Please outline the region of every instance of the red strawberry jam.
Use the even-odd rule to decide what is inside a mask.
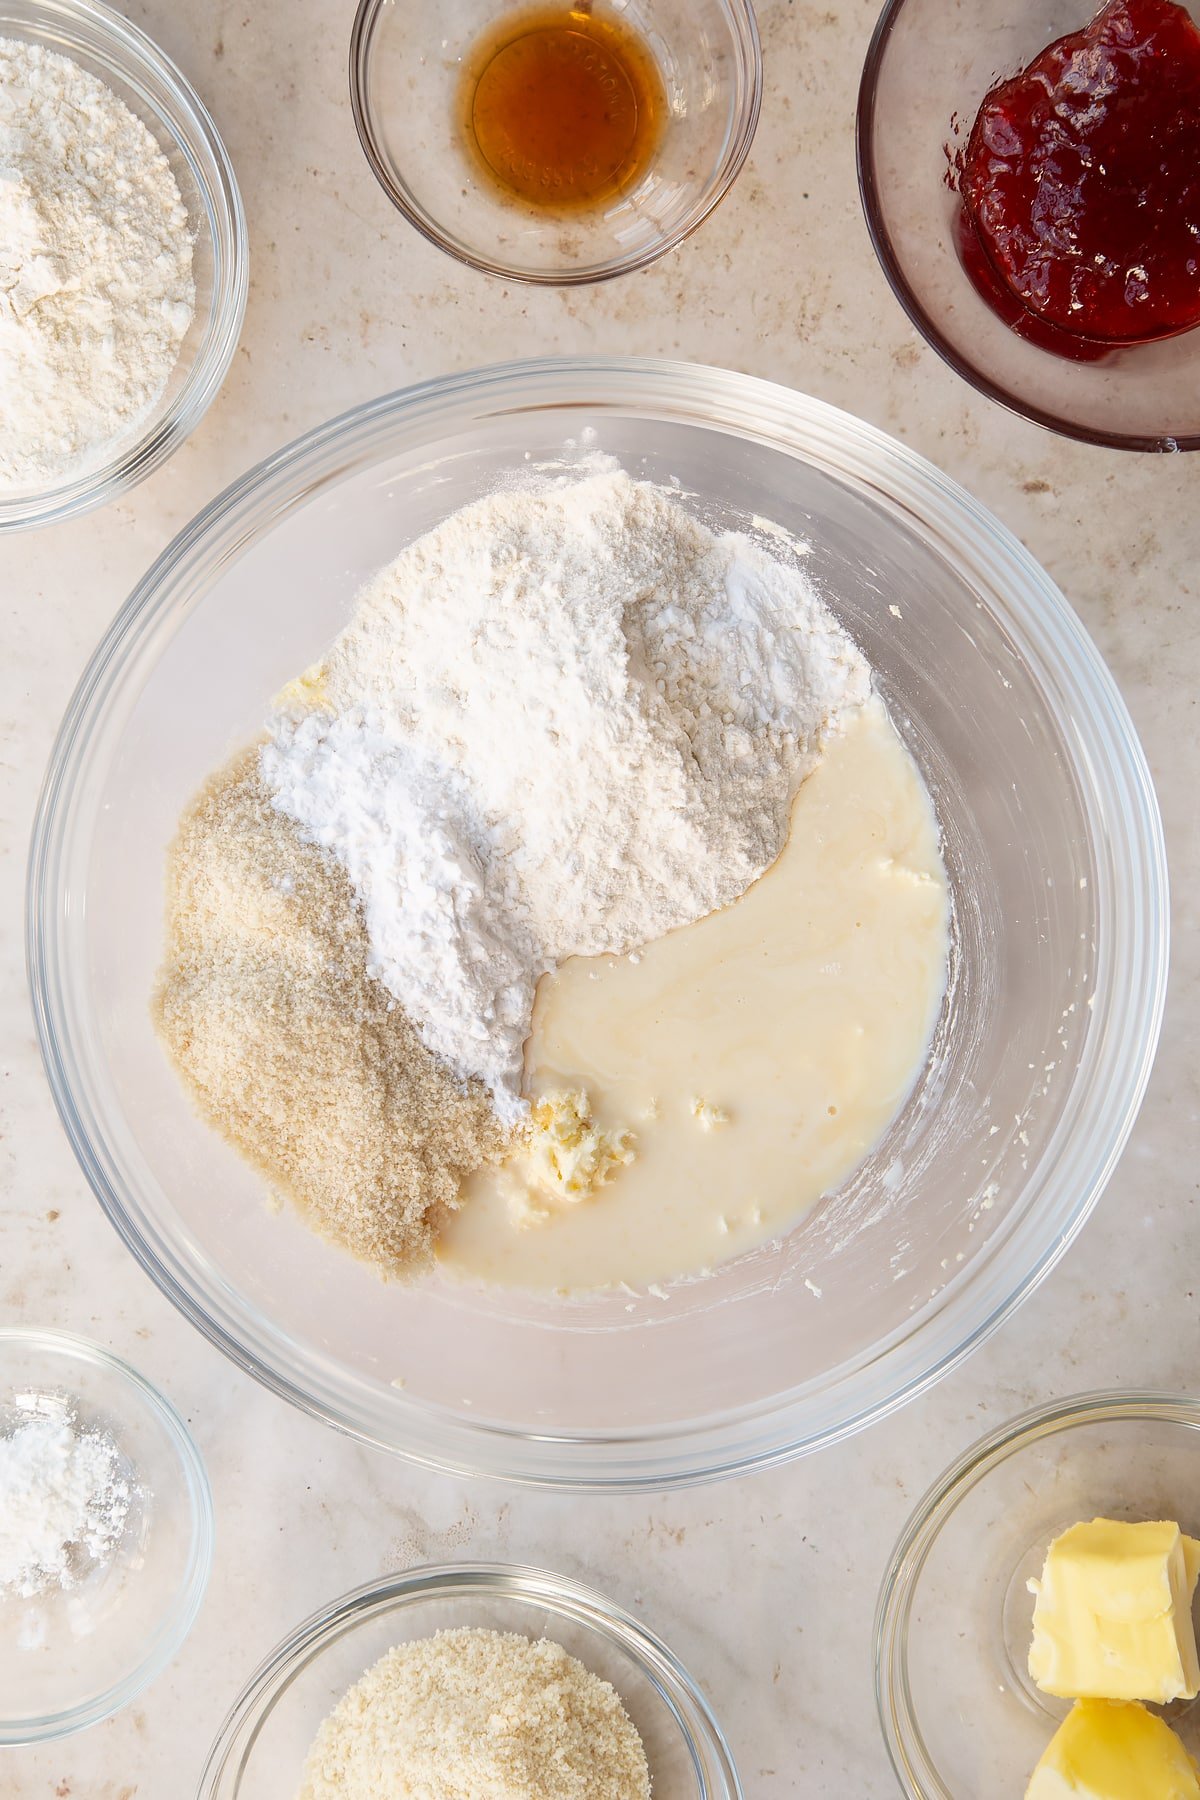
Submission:
[[[990,269],[1026,312],[1046,327],[1104,344],[1137,343],[1175,334],[1200,324],[1200,30],[1185,9],[1171,0],[1111,0],[1086,28],[1049,45],[1022,73],[994,87],[981,104],[963,160],[960,183],[964,204]],[[1053,347],[1052,333],[1037,339]]]

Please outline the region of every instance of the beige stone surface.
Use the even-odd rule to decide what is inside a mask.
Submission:
[[[102,514],[0,545],[0,1188],[0,1319],[68,1326],[108,1342],[165,1387],[192,1421],[214,1479],[220,1524],[217,1566],[202,1620],[176,1663],[125,1716],[59,1746],[0,1754],[0,1793],[12,1800],[185,1800],[212,1735],[245,1676],[294,1622],[346,1587],[412,1560],[472,1554],[538,1561],[594,1582],[646,1618],[698,1673],[726,1725],[752,1799],[886,1797],[894,1791],[876,1729],[871,1688],[871,1619],[880,1567],[913,1501],[971,1436],[1039,1398],[1105,1383],[1196,1386],[1197,1197],[1196,945],[1200,460],[1137,458],[1072,446],[1001,412],[970,391],[916,339],[878,272],[857,205],[852,127],[857,79],[876,0],[763,0],[767,100],[753,157],[733,195],[697,238],[639,278],[569,294],[508,288],[459,268],[410,232],[388,206],[359,152],[346,94],[349,0],[249,6],[248,0],[134,0],[132,11],[195,81],[225,136],[242,180],[254,250],[247,331],[223,393],[194,439],[154,478]],[[181,524],[251,461],[344,407],[419,377],[544,350],[666,353],[766,374],[851,409],[907,440],[962,480],[1020,535],[1057,579],[1110,660],[1135,716],[1161,790],[1173,869],[1176,946],[1165,1040],[1133,1142],[1084,1236],[1015,1320],[936,1390],[853,1444],[761,1477],[661,1499],[567,1500],[433,1478],[358,1447],[285,1407],[233,1369],[171,1309],[129,1259],[86,1188],[55,1117],[36,1052],[22,969],[22,869],[38,783],[63,706],[94,642],[135,579]]]

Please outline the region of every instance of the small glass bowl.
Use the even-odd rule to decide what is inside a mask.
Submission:
[[[464,1564],[421,1568],[362,1586],[311,1617],[273,1651],[248,1682],[217,1736],[199,1786],[199,1800],[293,1800],[317,1728],[340,1698],[390,1647],[447,1629],[469,1627],[549,1637],[614,1686],[643,1740],[651,1773],[654,1800],[740,1800],[743,1791],[724,1737],[701,1692],[667,1647],[630,1616],[593,1590],[553,1574],[516,1565]]]
[[[860,89],[857,128],[859,180],[866,221],[884,273],[913,325],[956,372],[989,398],[1062,435],[1113,448],[1166,452],[1200,448],[1200,329],[1154,343],[1117,348],[1094,361],[1071,361],[1016,334],[981,296],[962,264],[956,244],[961,201],[949,184],[950,158],[965,146],[981,101],[995,83],[1020,71],[1052,40],[1083,27],[1097,13],[1101,0],[1019,0],[1000,8],[990,0],[886,0],[867,54]],[[1200,0],[1183,1],[1200,18]]]
[[[1112,1391],[1070,1397],[1025,1414],[982,1439],[945,1473],[920,1503],[901,1536],[883,1583],[876,1618],[876,1693],[884,1737],[901,1789],[912,1800],[1011,1800],[1020,1793],[1070,1704],[1040,1693],[1026,1670],[1034,1601],[1026,1582],[1040,1574],[1050,1542],[1071,1524],[1098,1516],[1135,1520],[1170,1519],[1192,1534],[1200,1533],[1200,1403],[1183,1396]],[[1194,1756],[1200,1753],[1200,1702],[1179,1702],[1161,1711]]]
[[[503,196],[480,176],[461,137],[459,89],[464,57],[498,22],[495,0],[360,0],[351,40],[350,85],[355,122],[368,162],[391,201],[432,243],[483,273],[545,285],[572,285],[598,281],[647,266],[698,228],[735,181],[752,143],[761,105],[762,67],[756,18],[750,0],[598,0],[589,10],[632,28],[651,49],[666,89],[668,117],[661,144],[639,182],[610,202],[587,211],[552,214]],[[517,21],[532,8],[517,0],[508,7]]]
[[[136,427],[75,472],[41,489],[0,487],[0,533],[54,523],[104,504],[148,476],[178,449],[198,424],[219,390],[236,349],[247,301],[248,247],[244,213],[231,163],[208,112],[183,76],[142,31],[98,0],[0,0],[0,36],[34,43],[70,59],[105,82],[146,125],[160,145],[172,169],[194,233],[195,313],[163,395]]]
[[[213,1505],[208,1480],[197,1449],[177,1412],[135,1370],[96,1344],[65,1332],[0,1327],[0,1433],[7,1434],[38,1414],[38,1396],[69,1401],[76,1425],[108,1431],[128,1461],[132,1496],[123,1534],[112,1560],[78,1572],[75,1586],[25,1598],[0,1593],[0,1748],[55,1739],[97,1723],[123,1708],[148,1686],[176,1655],[197,1616],[209,1577],[213,1547]]]

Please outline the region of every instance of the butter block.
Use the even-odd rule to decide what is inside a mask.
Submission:
[[[1164,1722],[1138,1703],[1079,1699],[1058,1730],[1035,1769],[1026,1791],[1026,1800],[1200,1800],[1200,1775],[1180,1739]]]
[[[1200,1570],[1200,1542],[1182,1535],[1177,1524],[1163,1521],[1136,1523],[1096,1519],[1073,1526],[1051,1544],[1040,1581],[1028,1583],[1036,1598],[1028,1666],[1031,1677],[1042,1691],[1059,1697],[1152,1701],[1160,1704],[1200,1693],[1200,1673],[1191,1603]]]

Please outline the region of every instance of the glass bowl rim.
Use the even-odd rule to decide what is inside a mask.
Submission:
[[[55,524],[105,505],[156,471],[193,433],[219,392],[238,346],[247,303],[249,250],[246,215],[232,163],[211,114],[187,78],[145,31],[101,0],[23,0],[49,27],[57,18],[67,30],[76,20],[94,30],[113,62],[136,85],[163,90],[188,128],[190,143],[154,101],[158,138],[166,137],[187,163],[203,201],[203,226],[212,240],[215,282],[205,338],[170,406],[154,424],[140,430],[118,456],[80,476],[7,499],[0,495],[0,534]],[[0,0],[0,36],[4,35],[7,5]],[[73,55],[69,42],[58,53]]]
[[[687,1669],[666,1643],[635,1617],[593,1587],[547,1569],[487,1560],[423,1565],[370,1580],[317,1609],[276,1644],[247,1679],[214,1738],[197,1787],[197,1800],[210,1800],[243,1731],[251,1732],[242,1757],[248,1754],[278,1700],[298,1674],[332,1641],[352,1633],[362,1618],[443,1598],[481,1596],[527,1601],[601,1636],[620,1649],[649,1681],[672,1714],[695,1764],[701,1751],[706,1771],[720,1777],[720,1789],[703,1788],[704,1800],[742,1800],[743,1790],[730,1747],[709,1701]],[[680,1701],[692,1716],[685,1718]]]
[[[964,1496],[1004,1462],[1036,1442],[1089,1422],[1160,1421],[1200,1433],[1200,1400],[1181,1392],[1111,1388],[1078,1393],[1027,1409],[978,1438],[935,1479],[910,1514],[892,1552],[880,1586],[874,1621],[874,1679],[877,1714],[892,1769],[907,1800],[959,1800],[942,1782],[927,1753],[908,1685],[907,1642],[909,1615],[919,1577],[941,1531]]]
[[[886,0],[866,51],[856,105],[856,159],[860,202],[873,248],[892,293],[919,334],[955,373],[986,398],[1010,412],[1059,435],[1091,445],[1127,451],[1167,454],[1200,450],[1200,428],[1181,436],[1114,431],[1082,425],[1015,395],[962,354],[947,338],[914,292],[888,230],[881,199],[883,185],[876,165],[875,120],[879,84],[894,29],[909,0]]]
[[[533,270],[490,257],[448,234],[405,187],[394,181],[383,149],[377,114],[370,97],[370,76],[375,34],[385,7],[393,0],[358,0],[349,47],[349,83],[352,115],[360,145],[373,175],[395,209],[432,245],[472,269],[489,276],[543,287],[572,287],[596,283],[644,269],[681,244],[703,225],[735,184],[753,144],[762,108],[763,76],[761,41],[753,0],[717,0],[732,30],[746,77],[746,92],[732,139],[726,149],[717,176],[696,207],[678,227],[650,248],[580,268]]]
[[[85,1175],[120,1236],[168,1298],[239,1366],[303,1409],[365,1441],[431,1468],[560,1489],[659,1490],[765,1467],[847,1437],[931,1385],[982,1341],[1048,1273],[1082,1227],[1124,1147],[1149,1076],[1163,1010],[1169,929],[1163,831],[1148,767],[1115,682],[1070,606],[1018,539],[966,492],[909,448],[834,407],[752,376],[662,360],[564,357],[504,364],[428,381],[355,407],[245,473],[179,532],[119,609],[85,670],[67,709],[46,772],[33,831],[27,889],[27,960],[36,1028],[54,1101]],[[110,693],[158,619],[179,611],[178,596],[348,468],[362,467],[402,419],[435,433],[466,413],[474,421],[572,406],[636,417],[640,410],[802,455],[914,516],[948,559],[958,554],[988,587],[1010,632],[1047,662],[1045,702],[1076,745],[1094,827],[1120,844],[1112,878],[1123,894],[1117,914],[1128,978],[1075,1114],[1027,1179],[1052,1165],[1053,1182],[1029,1219],[929,1319],[857,1355],[814,1390],[789,1389],[722,1414],[664,1428],[546,1434],[438,1413],[391,1389],[384,1401],[339,1366],[331,1376],[255,1312],[184,1261],[153,1220],[134,1217],[137,1203],[108,1155],[103,1124],[87,1107],[60,995],[57,885],[71,811],[70,798]]]
[[[101,1693],[75,1707],[15,1721],[0,1720],[0,1748],[25,1746],[59,1739],[109,1719],[137,1698],[166,1668],[186,1641],[202,1605],[213,1563],[215,1536],[215,1511],[209,1476],[193,1436],[176,1407],[136,1368],[106,1347],[71,1331],[0,1324],[0,1353],[7,1343],[67,1356],[117,1377],[119,1384],[135,1392],[148,1406],[179,1459],[190,1508],[192,1544],[189,1565],[164,1614],[170,1629],[159,1629],[135,1669]]]

